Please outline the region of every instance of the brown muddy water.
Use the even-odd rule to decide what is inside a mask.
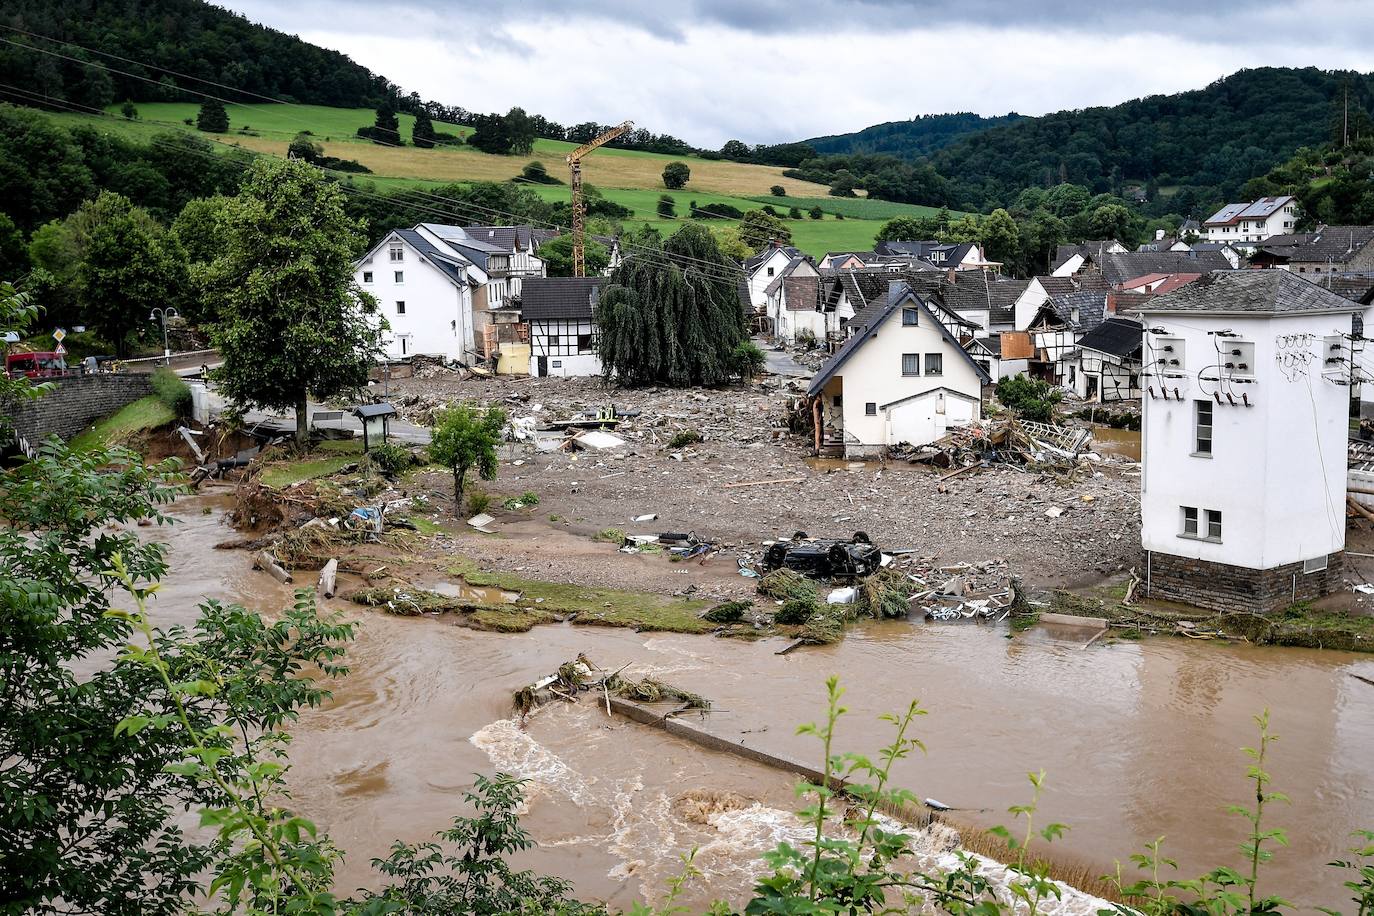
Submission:
[[[302,715],[291,751],[294,806],[326,828],[348,856],[339,876],[341,892],[376,881],[368,862],[396,840],[421,841],[449,824],[476,772],[509,771],[532,779],[524,822],[541,846],[518,863],[571,878],[579,895],[626,907],[641,895],[658,896],[682,853],[699,846],[698,863],[713,879],[688,900],[694,909],[715,895],[739,899],[757,872],[756,855],[783,837],[797,837],[791,777],[714,753],[645,727],[606,717],[592,705],[546,707],[522,730],[509,719],[511,693],[581,652],[606,668],[628,663],[713,699],[708,727],[750,745],[808,760],[820,755],[794,728],[821,715],[825,677],[840,675],[851,712],[840,728],[839,749],[872,752],[889,736],[878,717],[917,696],[931,713],[917,722],[930,753],[899,765],[898,783],[960,809],[959,819],[985,826],[1008,821],[1005,808],[1028,799],[1027,771],[1044,769],[1049,776],[1040,816],[1070,824],[1062,851],[1103,871],[1159,835],[1187,877],[1221,864],[1238,865],[1243,823],[1223,807],[1248,800],[1241,747],[1256,741],[1252,715],[1268,707],[1278,741],[1269,770],[1292,804],[1274,806],[1272,825],[1287,828],[1292,848],[1278,851],[1262,888],[1308,907],[1341,903],[1340,875],[1322,865],[1341,854],[1352,830],[1374,826],[1374,688],[1348,675],[1374,676],[1374,657],[1337,652],[1228,646],[1169,638],[1084,645],[1091,631],[1040,627],[1011,639],[997,626],[892,622],[858,626],[842,644],[775,655],[781,644],[550,625],[519,636],[476,632],[439,619],[397,618],[337,601],[329,603],[360,622],[350,675],[336,686],[334,703]],[[193,497],[174,507],[181,524],[152,533],[170,545],[171,572],[153,610],[160,625],[191,621],[202,594],[273,611],[289,594],[239,553],[211,549],[230,534],[221,524],[222,497]]]

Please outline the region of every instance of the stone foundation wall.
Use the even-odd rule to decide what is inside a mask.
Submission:
[[[1302,561],[1262,570],[1154,552],[1148,555],[1148,597],[1179,602],[1203,608],[1225,612],[1267,613],[1286,608],[1296,602],[1318,598],[1340,588],[1344,553],[1330,554],[1326,570],[1304,574]]]

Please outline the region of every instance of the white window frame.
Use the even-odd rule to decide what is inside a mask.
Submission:
[[[404,245],[399,243],[394,243],[389,246],[389,259],[391,263],[402,263],[404,260]]]
[[[1195,399],[1193,403],[1193,456],[1211,458],[1214,453],[1214,434],[1215,412],[1213,402],[1209,399]],[[1206,423],[1203,422],[1204,407],[1206,414]]]
[[[399,317],[407,314],[406,309],[406,300],[395,300],[396,313]]]
[[[919,377],[921,373],[921,354],[917,353],[902,353],[900,367],[902,377]],[[908,372],[908,363],[910,362],[911,370]]]
[[[364,271],[362,274],[362,284],[373,284],[373,271]]]
[[[1207,533],[1203,539],[1220,543],[1222,539],[1222,513],[1220,510],[1208,509],[1205,512],[1205,518],[1207,526]]]
[[[1303,573],[1306,575],[1322,572],[1328,569],[1329,563],[1329,555],[1324,554],[1319,557],[1304,560],[1303,565]]]
[[[924,354],[923,366],[924,370],[924,375],[928,377],[938,377],[943,375],[943,353],[937,352]]]
[[[398,270],[393,272],[393,283],[396,285],[404,285],[404,270]]]
[[[1181,521],[1180,536],[1188,538],[1197,538],[1199,527],[1199,510],[1195,507],[1181,506]]]

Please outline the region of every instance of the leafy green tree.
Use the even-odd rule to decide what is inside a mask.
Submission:
[[[605,377],[626,384],[711,385],[725,383],[737,370],[733,351],[748,335],[739,290],[742,275],[738,264],[723,255],[710,231],[698,224],[687,224],[663,244],[661,251],[635,249],[613,273],[597,303],[596,314],[600,335],[598,347]]]
[[[945,229],[939,234],[938,238],[947,243],[957,243],[978,242],[982,237],[982,222],[976,214],[965,214],[945,225]]]
[[[549,174],[544,163],[538,160],[533,160],[522,167],[521,179],[527,182],[541,184],[562,184],[559,179]]]
[[[415,147],[427,149],[434,147],[436,142],[434,126],[431,117],[425,110],[422,109],[416,112],[412,132],[412,142]]]
[[[493,407],[481,410],[463,404],[440,411],[431,433],[429,454],[432,461],[450,469],[453,475],[454,487],[454,511],[457,516],[462,510],[467,474],[475,469],[482,480],[495,480],[499,466],[497,451],[506,422],[506,413],[499,408]]]
[[[831,186],[828,192],[830,196],[851,198],[856,196],[855,191],[859,184],[857,177],[847,170],[843,169],[834,175],[831,181]]]
[[[1092,211],[1088,223],[1091,236],[1096,239],[1113,239],[1130,241],[1133,235],[1132,228],[1134,216],[1128,208],[1121,204],[1107,204],[1098,207]]]
[[[310,133],[302,131],[296,134],[288,147],[288,157],[312,164],[317,164],[323,155],[323,147],[312,140]]]
[[[770,194],[773,196],[782,197],[786,196],[786,191],[784,187],[780,185],[774,185],[770,187]]]
[[[740,140],[733,139],[727,141],[722,147],[720,151],[721,157],[728,160],[737,161],[749,161],[752,157],[752,152],[749,146]]]
[[[136,106],[130,101],[126,100],[121,106],[120,110],[123,117],[127,120],[136,120],[140,117]]]
[[[375,300],[355,286],[352,261],[366,246],[360,226],[343,212],[343,193],[309,165],[297,161],[261,159],[254,163],[241,191],[223,217],[224,249],[207,271],[207,297],[219,320],[210,333],[225,362],[216,374],[222,392],[237,406],[296,411],[296,443],[303,448],[308,438],[308,395],[324,398],[362,389],[381,346],[382,321]]]
[[[666,165],[662,173],[663,184],[669,189],[674,190],[683,189],[690,179],[690,168],[686,163],[679,161],[673,161]]]
[[[763,369],[766,364],[766,357],[763,351],[751,340],[745,340],[737,345],[731,355],[731,359],[734,370],[746,383],[751,382]]]
[[[546,242],[538,248],[537,255],[546,263],[547,276],[568,277],[573,276],[572,233],[565,233]],[[607,247],[591,237],[585,237],[584,242],[584,252],[585,268],[588,275],[593,276],[602,274],[609,264],[610,256]]]
[[[178,243],[145,211],[132,205],[128,199],[107,190],[72,217],[70,231],[76,235],[72,243],[79,255],[74,274],[78,299],[87,322],[96,326],[120,356],[126,355],[132,339],[148,328],[148,316],[152,308],[181,305],[186,283],[185,259]]]
[[[791,230],[778,218],[760,210],[752,210],[744,213],[739,222],[740,239],[756,253],[775,241],[784,244],[791,242]]]
[[[676,217],[675,202],[672,196],[667,194],[662,194],[658,199],[656,207],[656,212],[659,217],[667,219],[671,219]]]
[[[206,99],[201,105],[197,117],[196,126],[200,131],[219,133],[227,133],[230,127],[229,117],[222,103],[216,99]]]
[[[813,205],[808,211],[808,217],[812,220],[819,220],[823,219],[824,212],[819,205]]]
[[[710,229],[721,253],[732,260],[741,262],[754,254],[754,250],[744,243],[736,226],[715,226]],[[661,245],[661,239],[656,243]]]
[[[17,279],[19,274],[27,268],[29,263],[27,249],[21,232],[10,217],[0,212],[0,280],[9,279]]]
[[[794,220],[798,220],[803,217],[799,208],[795,206],[788,209],[788,218]]]
[[[228,216],[235,203],[233,198],[218,195],[193,199],[188,202],[173,222],[170,230],[186,259],[190,294],[184,300],[183,314],[193,323],[213,322],[217,316],[209,309],[207,289],[210,267],[223,251]]]
[[[889,220],[882,225],[875,237],[875,241],[913,241],[928,240],[936,238],[941,228],[937,220],[932,218],[899,216]]]
[[[981,222],[981,241],[984,247],[986,257],[992,260],[1007,263],[1014,262],[1020,250],[1020,229],[1006,209],[998,208]]]

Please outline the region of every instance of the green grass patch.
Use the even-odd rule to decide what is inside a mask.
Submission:
[[[362,108],[337,108],[315,105],[273,103],[229,104],[225,106],[229,118],[230,136],[245,128],[258,136],[289,140],[302,130],[309,130],[316,141],[335,140],[356,140],[356,129],[375,124],[375,110]],[[189,118],[194,122],[200,108],[199,102],[136,102],[140,120],[131,122],[120,119],[122,125],[160,129],[185,129],[184,119]],[[401,139],[409,143],[415,119],[413,115],[398,112]],[[466,136],[470,128],[436,121],[435,131]],[[119,115],[119,104],[106,109],[111,115]]]
[[[930,217],[940,214],[940,208],[936,207],[862,198],[814,197],[767,197],[757,196],[749,199],[759,205],[767,203],[784,213],[793,205],[804,212],[817,205],[827,214],[841,214],[847,219],[876,220],[887,220],[898,216],[917,217]],[[950,211],[951,216],[961,216],[963,211]]]
[[[320,457],[303,460],[283,461],[269,466],[262,472],[261,481],[264,485],[276,488],[282,488],[304,481],[331,475],[356,462],[357,458],[352,455],[336,455],[328,457]]]
[[[169,424],[176,419],[173,411],[154,395],[150,395],[129,404],[113,414],[98,421],[73,439],[70,445],[74,450],[85,450],[125,444],[138,434]]]
[[[420,534],[430,536],[437,534],[445,530],[444,526],[428,517],[424,516],[411,516],[409,520]]]
[[[470,562],[464,561],[450,567],[449,572],[464,579],[471,586],[496,588],[522,594],[520,608],[533,601],[533,608],[557,616],[575,614],[578,624],[627,627],[645,631],[704,633],[714,629],[714,624],[700,619],[700,615],[712,606],[709,602],[665,597],[648,593],[529,579],[509,573],[482,571]]]
[[[338,454],[361,454],[363,450],[362,439],[354,438],[352,439],[328,439],[320,441],[314,446],[315,450]]]
[[[472,625],[480,629],[498,632],[515,633],[528,631],[538,624],[553,622],[557,619],[554,613],[535,606],[512,605],[499,607],[484,607],[472,613],[469,620]]]

